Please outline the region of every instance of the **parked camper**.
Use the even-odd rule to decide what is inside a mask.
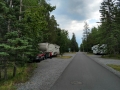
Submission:
[[[61,47],[55,44],[45,43],[40,43],[38,44],[39,46],[39,50],[45,52],[46,53],[46,57],[58,56],[56,55],[60,54],[59,48]]]
[[[96,44],[98,45],[95,45],[91,48],[94,54],[102,54],[100,55],[105,54],[106,54],[106,49],[107,45],[105,44],[99,45],[101,44]]]

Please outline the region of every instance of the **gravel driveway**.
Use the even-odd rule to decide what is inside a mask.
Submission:
[[[72,56],[72,58],[68,59],[63,59],[55,58],[49,59],[42,61],[39,63],[38,62],[38,66],[35,70],[33,75],[28,82],[19,84],[18,87],[18,89],[16,90],[49,90],[51,87],[59,77],[70,62],[73,58],[74,58],[75,54],[65,54],[65,56]]]

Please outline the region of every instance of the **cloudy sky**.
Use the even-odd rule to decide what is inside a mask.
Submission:
[[[100,5],[103,0],[50,0],[49,2],[52,6],[56,6],[56,9],[50,14],[53,15],[54,15],[60,28],[63,29],[68,30],[70,39],[72,37],[72,33],[75,33],[76,37],[76,41],[77,41],[79,45],[80,45],[82,41],[81,37],[82,39],[83,35],[84,23],[86,20],[89,25],[89,28],[92,28],[94,26],[98,26],[98,22],[97,24],[96,22],[100,21],[100,12],[99,14]]]

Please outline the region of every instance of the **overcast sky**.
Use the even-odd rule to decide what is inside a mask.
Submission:
[[[82,39],[83,36],[84,23],[86,20],[89,25],[89,28],[92,28],[94,26],[98,26],[98,22],[97,24],[96,22],[100,21],[100,15],[99,11],[101,3],[104,0],[50,0],[49,2],[52,6],[56,6],[56,9],[50,14],[53,15],[54,15],[60,28],[63,29],[68,30],[70,39],[72,37],[72,33],[75,33],[76,37],[76,40],[79,45],[80,45],[82,41],[81,37]]]

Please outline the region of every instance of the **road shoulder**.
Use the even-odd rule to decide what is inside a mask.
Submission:
[[[120,65],[120,60],[110,59],[101,58],[101,56],[99,55],[87,55],[86,53],[87,56],[93,60],[107,69],[119,77],[120,77],[120,72],[115,70],[115,69],[112,68],[107,65],[107,64]]]

